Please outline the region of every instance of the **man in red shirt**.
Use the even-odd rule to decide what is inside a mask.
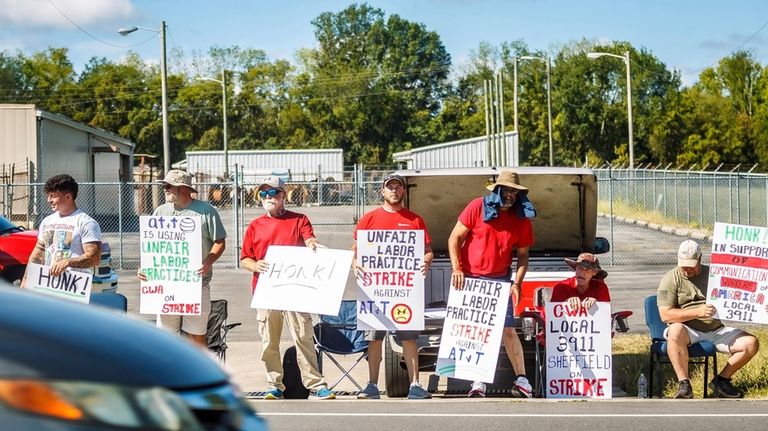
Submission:
[[[407,186],[404,178],[397,175],[390,175],[384,180],[381,192],[385,201],[382,206],[363,215],[356,227],[354,235],[356,241],[358,230],[424,230],[425,253],[420,270],[425,275],[433,259],[433,253],[431,249],[431,240],[427,232],[424,220],[416,214],[405,208],[402,204],[407,192]],[[417,342],[419,335],[419,331],[397,331],[396,336],[402,347],[408,373],[411,379],[411,384],[408,395],[408,399],[427,399],[432,397],[420,384],[419,379],[418,351]],[[365,389],[358,395],[358,399],[380,399],[380,393],[377,385],[382,354],[382,342],[387,331],[369,331],[367,338],[369,342],[368,348],[369,382]],[[364,271],[355,260],[352,265],[356,275],[361,276]]]
[[[553,287],[552,295],[550,301],[555,302],[568,302],[570,306],[573,310],[582,306],[587,309],[591,308],[596,302],[610,302],[610,296],[608,288],[603,280],[607,277],[607,272],[601,268],[597,257],[590,253],[581,253],[576,260],[566,258],[565,261],[571,268],[575,270],[575,276],[562,281]]]
[[[448,245],[452,268],[452,285],[457,289],[463,289],[465,276],[490,278],[505,281],[513,281],[511,296],[506,313],[502,340],[506,351],[517,377],[513,389],[516,396],[530,399],[532,388],[526,376],[522,345],[514,327],[513,307],[520,297],[520,288],[527,270],[529,259],[529,247],[534,243],[534,239],[531,221],[518,215],[515,204],[518,200],[518,193],[528,194],[528,189],[520,184],[517,173],[510,171],[502,171],[494,183],[486,187],[492,193],[472,200],[464,209],[450,235]],[[483,382],[476,381],[469,392],[468,397],[485,397],[485,386]],[[510,272],[515,250],[517,255],[516,270],[512,278]]]
[[[306,246],[314,250],[319,246],[309,220],[305,215],[285,210],[286,195],[283,180],[276,176],[270,176],[263,179],[258,188],[259,195],[265,214],[254,219],[248,226],[244,236],[241,254],[241,266],[252,273],[252,291],[255,290],[259,274],[269,269],[269,263],[264,258],[270,245],[295,246]],[[310,389],[311,396],[316,399],[335,399],[335,394],[328,387],[318,367],[316,351],[314,347],[312,319],[310,314],[291,311],[257,309],[257,316],[260,335],[262,339],[262,354],[261,359],[267,371],[267,379],[269,386],[263,399],[282,399],[285,387],[282,381],[283,368],[280,356],[279,346],[284,320],[288,321],[290,332],[296,347],[298,362],[304,386]]]

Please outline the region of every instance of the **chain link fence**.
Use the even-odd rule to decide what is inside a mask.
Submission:
[[[701,242],[704,250],[711,248],[710,236],[714,221],[761,226],[766,226],[768,218],[768,175],[751,173],[641,169],[595,169],[598,179],[598,235],[608,238],[611,244],[610,254],[600,259],[609,265],[675,265],[677,245],[685,237],[691,237]],[[290,181],[286,183],[288,209],[306,214],[310,218],[320,243],[332,248],[349,249],[352,245],[352,230],[362,214],[381,203],[381,181],[390,171],[364,170],[358,166],[347,172],[338,180]],[[129,183],[80,183],[77,205],[99,222],[105,241],[110,244],[114,268],[126,270],[135,269],[139,264],[139,216],[149,214],[165,200],[162,186],[153,182],[133,182]],[[238,266],[240,249],[244,232],[249,222],[263,213],[256,195],[257,182],[197,182],[198,198],[217,207],[228,234],[227,249],[217,265],[230,268]],[[41,183],[7,182],[0,185],[0,207],[5,217],[22,226],[33,229],[51,212]],[[534,189],[530,195],[535,204],[536,195]]]

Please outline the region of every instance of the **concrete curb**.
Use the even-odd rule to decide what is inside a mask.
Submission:
[[[598,217],[611,218],[615,221],[627,224],[634,224],[638,226],[663,232],[681,237],[691,238],[695,240],[711,242],[713,238],[711,232],[701,229],[697,229],[685,227],[678,227],[653,223],[647,221],[634,219],[616,215],[612,216],[610,214],[598,212]]]

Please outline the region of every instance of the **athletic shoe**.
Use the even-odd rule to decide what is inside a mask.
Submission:
[[[673,398],[678,399],[689,399],[693,398],[693,393],[691,385],[689,380],[687,379],[679,381],[679,386],[677,391]]]
[[[476,381],[472,383],[472,387],[468,394],[468,398],[485,398],[486,394],[486,385],[482,382]]]
[[[528,380],[525,376],[519,376],[516,380],[514,385],[512,389],[512,393],[513,397],[520,398],[532,398],[532,388]]]
[[[268,400],[279,400],[284,398],[283,391],[273,386],[270,386],[265,393],[265,394],[263,399]]]
[[[420,384],[416,383],[410,386],[407,398],[410,399],[428,399],[432,398],[431,394],[424,389]]]
[[[717,375],[709,384],[709,388],[715,391],[715,387],[717,391],[717,396],[723,398],[743,398],[743,393],[736,389],[732,384],[730,380]]]
[[[335,399],[336,397],[335,393],[325,387],[316,390],[312,390],[310,394],[310,398],[318,400],[322,400]]]
[[[368,384],[357,396],[358,399],[380,399],[380,393],[379,389],[376,384],[372,383],[368,383]]]

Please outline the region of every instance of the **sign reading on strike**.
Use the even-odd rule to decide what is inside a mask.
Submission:
[[[449,295],[436,369],[436,374],[468,380],[493,383],[503,330],[511,283],[499,281],[466,277],[462,291],[451,287]]]
[[[547,379],[545,393],[547,398],[612,398],[611,308],[609,302],[598,302],[588,310],[583,307],[572,309],[567,302],[547,302],[546,307],[546,375]]]
[[[358,328],[366,330],[424,330],[424,279],[420,271],[424,256],[424,232],[420,230],[358,230],[357,235],[357,262],[364,270],[363,276],[358,279],[359,297],[357,310]]]
[[[141,271],[147,276],[147,281],[142,281],[140,289],[140,313],[145,314],[180,315],[201,315],[202,277],[196,272],[202,264],[202,241],[201,218],[197,216],[140,216]]]
[[[714,305],[717,311],[715,316],[719,319],[763,324],[768,323],[768,302],[765,297],[768,292],[768,228],[724,223],[715,222],[709,273],[707,303]]]
[[[50,275],[50,267],[29,262],[27,269],[27,287],[38,292],[83,303],[89,303],[92,289],[92,274],[87,272],[82,272],[70,269],[55,277]]]
[[[319,248],[315,251],[305,247],[279,246],[270,246],[264,259],[270,264],[266,272],[260,274],[251,304],[252,308],[293,311],[331,315],[338,315],[354,252],[350,250],[342,250]]]

